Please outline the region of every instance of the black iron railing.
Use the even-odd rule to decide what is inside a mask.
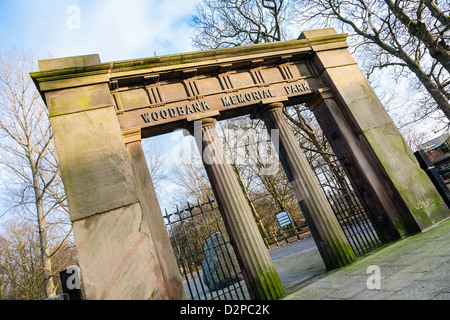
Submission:
[[[177,208],[175,212],[170,214],[166,213],[164,217],[175,254],[177,258],[180,271],[184,279],[184,286],[188,299],[195,300],[242,300],[250,298],[232,247],[229,240],[224,224],[214,200],[209,199],[205,203],[194,205],[188,203],[186,207],[182,209]]]
[[[350,178],[344,170],[344,164],[342,160],[334,159],[331,161],[317,161],[313,168],[313,170],[336,216],[356,255],[360,256],[380,246],[382,243],[373,224],[376,220],[372,218],[370,210],[359,192],[351,183]]]

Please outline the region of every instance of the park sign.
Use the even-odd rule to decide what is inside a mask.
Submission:
[[[293,223],[287,211],[280,211],[276,216],[277,222],[281,230],[283,230],[283,227],[290,225],[294,226],[293,225]]]

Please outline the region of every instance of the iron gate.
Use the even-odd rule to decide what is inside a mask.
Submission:
[[[219,211],[214,199],[209,199],[205,203],[194,205],[188,203],[186,207],[180,210],[178,206],[174,213],[168,214],[166,209],[164,218],[174,252],[177,258],[178,266],[182,275],[187,298],[191,300],[245,300],[250,298],[232,247]]]
[[[360,256],[382,245],[382,243],[374,227],[372,215],[367,205],[359,192],[351,183],[349,177],[344,170],[344,161],[334,158],[325,162],[322,158],[318,158],[312,167],[315,174],[345,234],[348,239],[351,246],[357,256]]]

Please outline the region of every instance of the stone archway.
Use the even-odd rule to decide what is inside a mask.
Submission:
[[[281,113],[282,106],[304,103],[313,111],[336,154],[343,157],[369,205],[374,207],[383,240],[389,241],[423,230],[449,216],[449,211],[414,157],[347,49],[346,35],[337,34],[334,29],[304,31],[298,40],[107,63],[102,63],[97,55],[83,56],[39,61],[40,71],[30,74],[48,107],[70,212],[81,269],[86,299],[184,299],[185,295],[141,145],[141,139],[183,128],[202,133],[202,138],[197,141],[200,152],[207,150],[218,157],[223,151],[214,128],[216,121],[246,114],[262,118],[269,130],[276,129],[280,134],[280,158],[301,207],[306,216],[323,259],[329,270],[353,262],[355,256],[305,161]],[[228,164],[203,159],[249,290],[253,299],[276,299],[283,294],[283,289],[232,171]]]

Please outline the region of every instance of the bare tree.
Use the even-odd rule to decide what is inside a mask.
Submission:
[[[424,89],[424,98],[417,102],[421,106],[419,117],[427,117],[438,109],[445,115],[446,119],[450,119],[449,91],[450,49],[448,42],[450,35],[449,16],[450,6],[448,0],[444,1],[414,0],[386,0],[382,1],[370,0],[351,0],[347,1],[333,0],[294,0],[294,14],[299,25],[329,26],[333,25],[352,34],[351,41],[356,51],[365,57],[358,60],[366,67],[368,76],[376,69],[393,68],[401,75],[411,78],[415,91]]]
[[[56,287],[53,279],[54,273],[52,266],[52,259],[64,245],[68,238],[71,230],[65,198],[61,181],[59,167],[54,149],[53,138],[46,108],[27,73],[34,69],[34,59],[30,53],[15,51],[0,55],[0,132],[2,156],[0,160],[0,168],[5,171],[3,184],[7,191],[8,203],[10,207],[9,212],[20,213],[25,218],[34,220],[37,225],[40,253],[46,296],[50,297],[55,295]],[[49,228],[54,230],[58,229],[62,232],[52,233],[56,236],[49,238]]]
[[[158,192],[162,192],[161,187],[162,182],[167,179],[167,175],[163,167],[164,163],[163,155],[164,153],[164,149],[162,145],[154,140],[150,139],[142,140],[142,145],[146,159],[155,189]]]
[[[196,152],[191,154],[196,158],[192,159],[182,154],[183,150],[179,150],[179,157],[177,163],[172,163],[171,172],[168,178],[171,182],[179,187],[179,191],[173,196],[173,202],[184,206],[188,200],[195,204],[199,201],[202,203],[207,201],[209,197],[213,197],[213,192],[205,169],[201,161],[200,157]],[[197,147],[191,144],[192,151]],[[195,143],[192,140],[191,143]]]
[[[251,44],[279,41],[285,39],[285,29],[283,25],[285,21],[286,13],[286,9],[290,0],[204,0],[196,6],[196,14],[193,20],[193,26],[196,28],[193,39],[194,46],[200,49],[213,49]]]
[[[29,225],[24,224],[22,225],[16,221],[12,221],[6,226],[4,235],[0,240],[0,263],[1,267],[0,276],[1,281],[0,286],[1,287],[0,300],[12,299],[15,300],[36,300],[45,298],[44,283],[41,281],[42,277],[42,269],[40,266],[40,258],[39,243],[37,235]]]
[[[14,218],[7,221],[4,225],[4,231],[0,239],[0,300],[41,300],[46,298],[45,285],[43,281],[43,269],[41,265],[41,257],[39,236],[35,224],[30,221]],[[53,266],[59,270],[65,269],[70,265],[74,264],[75,258],[75,254],[74,247],[70,244],[62,248],[52,261]]]

